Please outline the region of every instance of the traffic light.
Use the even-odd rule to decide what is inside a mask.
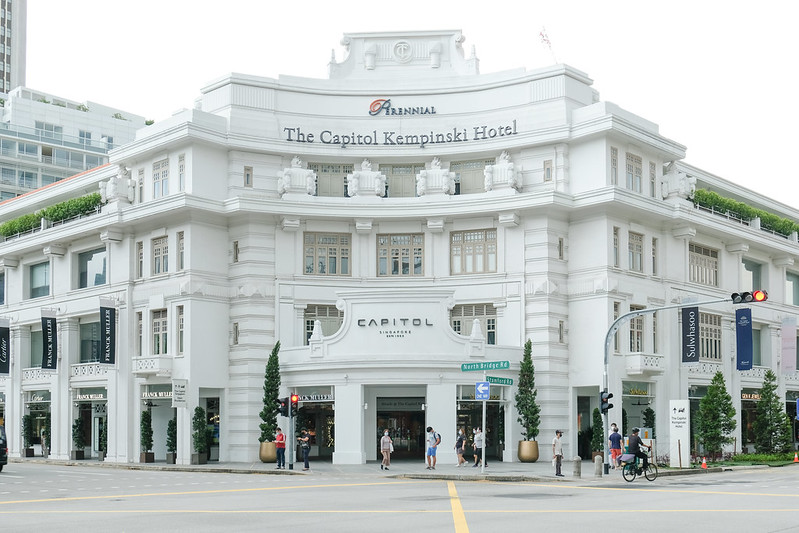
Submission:
[[[750,292],[733,293],[731,297],[733,304],[737,304],[754,302],[757,303],[766,301],[768,299],[768,295],[766,291],[757,289]]]
[[[277,400],[278,412],[280,415],[284,416],[288,416],[288,398],[281,398]]]
[[[600,409],[603,414],[607,414],[609,409],[613,408],[613,404],[609,403],[609,401],[613,396],[613,394],[608,392],[606,388],[600,394]]]
[[[291,408],[291,415],[292,417],[296,417],[298,413],[298,408],[299,396],[296,394],[292,394],[290,398]]]

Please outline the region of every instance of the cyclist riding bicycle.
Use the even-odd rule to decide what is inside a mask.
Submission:
[[[642,470],[646,471],[648,467],[648,455],[641,451],[640,447],[649,448],[651,451],[651,446],[645,445],[639,435],[639,428],[632,428],[632,432],[628,439],[628,448],[629,454],[631,454],[638,458],[642,459],[643,463]]]

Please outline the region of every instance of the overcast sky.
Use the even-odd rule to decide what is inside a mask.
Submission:
[[[89,100],[157,120],[191,105],[206,83],[230,72],[272,77],[282,74],[325,79],[332,48],[342,61],[341,36],[347,32],[462,29],[467,55],[474,44],[482,73],[519,68],[534,69],[563,62],[588,74],[602,98],[658,124],[663,135],[688,147],[686,162],[799,209],[799,173],[791,155],[797,152],[799,117],[796,80],[799,57],[799,2],[771,0],[754,2],[701,0],[635,1],[439,0],[388,2],[309,0],[136,0],[28,0],[27,86],[78,102]],[[545,26],[553,52],[541,44],[539,33]]]

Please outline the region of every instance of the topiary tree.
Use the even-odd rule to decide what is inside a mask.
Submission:
[[[72,438],[75,449],[82,452],[86,446],[85,437],[82,420],[81,418],[77,418],[73,421],[72,430]]]
[[[592,417],[593,421],[592,432],[590,444],[591,450],[593,452],[599,452],[603,450],[604,440],[604,435],[605,435],[601,412],[600,412],[599,408],[594,408]]]
[[[205,409],[199,406],[196,406],[192,420],[192,439],[194,448],[197,453],[207,453],[209,445],[207,435],[208,432]]]
[[[724,445],[732,442],[731,433],[736,429],[735,411],[730,394],[726,391],[726,385],[723,375],[719,370],[714,376],[707,390],[706,394],[700,401],[697,420],[697,438],[704,447],[707,454],[714,456],[720,454]]]
[[[756,410],[757,415],[753,423],[756,451],[760,454],[766,454],[783,453],[789,451],[792,439],[790,418],[785,411],[784,405],[777,393],[776,375],[770,369],[765,372],[764,380]]]
[[[643,426],[652,429],[652,439],[656,438],[655,419],[655,411],[650,407],[648,407],[642,411],[643,421]]]
[[[143,452],[151,452],[153,445],[153,438],[152,417],[149,409],[141,412],[140,428],[141,448]]]
[[[99,441],[100,439],[99,446],[99,450],[107,453],[107,446],[108,426],[108,422],[107,417],[101,428]]]
[[[270,442],[274,441],[277,427],[277,414],[278,398],[281,381],[280,377],[279,360],[278,354],[280,349],[280,341],[277,341],[274,346],[269,356],[266,367],[265,372],[263,404],[263,408],[260,413],[260,417],[262,421],[259,426],[260,432],[259,442]]]
[[[175,453],[177,448],[177,421],[175,417],[169,420],[167,427],[166,448],[168,453]]]
[[[33,445],[33,441],[35,438],[35,434],[33,424],[33,416],[29,414],[23,415],[23,433],[22,431],[24,446],[26,448],[31,448]]]
[[[535,440],[539,432],[540,418],[540,407],[536,401],[537,392],[535,388],[535,372],[531,354],[532,341],[528,339],[524,346],[523,357],[520,368],[519,376],[519,380],[515,397],[515,406],[519,415],[517,420],[523,427],[522,434],[525,440]]]

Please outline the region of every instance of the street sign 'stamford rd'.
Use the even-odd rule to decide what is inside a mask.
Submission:
[[[464,363],[460,366],[462,371],[471,371],[494,370],[500,370],[509,369],[510,365],[509,361],[492,361],[488,362]]]
[[[491,376],[487,376],[486,379],[490,384],[503,385],[509,385],[507,386],[513,385],[513,379],[511,378],[495,377]]]

